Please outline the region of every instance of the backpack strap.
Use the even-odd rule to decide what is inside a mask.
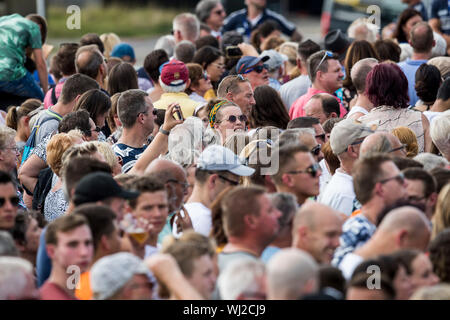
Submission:
[[[58,102],[58,98],[56,96],[56,86],[52,88],[51,96],[52,104],[53,105],[54,105]]]

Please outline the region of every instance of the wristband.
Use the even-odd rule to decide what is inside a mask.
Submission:
[[[165,135],[169,136],[170,132],[170,131],[165,130],[161,127],[163,126],[160,126],[159,131],[161,133]]]

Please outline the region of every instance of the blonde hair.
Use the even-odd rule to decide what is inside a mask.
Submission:
[[[62,159],[65,151],[72,147],[78,138],[77,135],[72,132],[72,134],[66,133],[60,133],[55,135],[50,139],[46,149],[47,153],[47,162],[52,171],[59,177],[60,175],[63,162]]]
[[[112,146],[108,143],[103,141],[91,141],[97,148],[98,152],[102,154],[104,157],[107,164],[112,168],[114,168],[117,164],[118,166],[118,159],[111,147]]]
[[[432,232],[431,239],[433,239],[441,232],[445,229],[450,227],[450,183],[447,183],[442,189],[438,197],[435,211],[434,215],[432,219]]]
[[[410,300],[450,300],[450,284],[445,283],[442,283],[432,286],[423,287],[414,292],[414,293],[410,298]]]
[[[391,132],[400,140],[401,143],[406,145],[406,155],[408,158],[412,158],[416,156],[418,153],[418,145],[417,138],[415,134],[410,128],[402,126],[394,128]]]
[[[109,59],[112,50],[117,44],[121,43],[121,40],[117,34],[113,33],[105,33],[100,35],[100,39],[102,42],[104,46],[104,56]]]

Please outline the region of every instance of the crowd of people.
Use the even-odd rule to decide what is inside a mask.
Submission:
[[[403,0],[409,6],[394,23],[380,29],[364,19],[358,19],[346,30],[331,30],[318,44],[281,15],[266,8],[266,0],[244,0],[245,8],[227,15],[220,0],[201,0],[193,13],[181,13],[174,18],[172,34],[162,36],[148,53],[142,67],[137,69],[134,49],[114,34],[87,34],[75,43],[62,43],[48,61],[47,21],[36,13],[25,17],[16,14],[0,17],[0,101],[7,105],[0,118],[0,299],[87,300],[209,299],[238,300],[450,299],[450,202],[450,17],[446,1],[433,0],[430,18],[419,0]]]

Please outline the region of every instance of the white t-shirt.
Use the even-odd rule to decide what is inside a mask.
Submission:
[[[353,253],[348,253],[343,259],[339,266],[339,268],[342,272],[342,273],[346,280],[350,280],[351,277],[353,273],[356,268],[364,259],[360,256]]]
[[[321,195],[323,193],[332,177],[332,176],[327,167],[325,159],[322,159],[319,163],[320,168],[322,172],[322,173],[319,178],[320,192]]]
[[[442,115],[442,112],[428,111],[424,111],[423,113],[427,118],[428,119],[430,124],[438,117]]]
[[[346,214],[346,215],[350,216],[353,211],[354,205],[354,201],[356,197],[353,186],[353,180],[352,176],[345,173],[339,167],[329,182],[323,193],[320,194],[319,201],[321,203],[327,205],[336,210]]]
[[[211,211],[209,208],[198,202],[193,202],[191,203],[186,203],[184,206],[188,213],[191,220],[194,231],[195,231],[207,237],[209,237],[210,232],[212,227],[212,222]],[[174,236],[178,237],[182,235],[176,232],[176,225],[174,220],[173,230]]]
[[[358,106],[354,105],[346,116],[346,118],[348,118],[355,113],[359,112],[364,114],[365,115],[369,113],[365,108]]]

